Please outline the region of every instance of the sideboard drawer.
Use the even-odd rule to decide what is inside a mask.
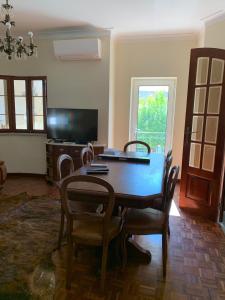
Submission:
[[[46,178],[49,182],[53,182],[57,180],[58,180],[57,164],[58,158],[59,156],[63,154],[67,154],[71,156],[73,160],[74,164],[74,168],[77,169],[81,167],[81,153],[82,149],[87,145],[82,146],[80,145],[70,145],[72,146],[57,144],[47,144],[46,147],[46,155],[47,171]],[[94,150],[96,155],[104,152],[104,146],[94,146]],[[62,166],[62,170],[63,176],[68,174],[69,167],[66,162]]]

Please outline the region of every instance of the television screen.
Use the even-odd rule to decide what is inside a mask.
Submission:
[[[94,109],[74,109],[52,108],[48,108],[47,113],[47,137],[50,139],[66,141],[74,142],[79,143],[85,143],[93,141],[97,141],[98,121],[98,110]]]

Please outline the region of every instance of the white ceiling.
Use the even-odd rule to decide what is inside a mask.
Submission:
[[[47,30],[64,27],[71,27],[87,25],[103,28],[112,28],[116,34],[139,33],[137,32],[154,34],[159,33],[187,33],[199,31],[204,21],[224,13],[225,9],[225,0],[66,0],[62,1],[58,0],[8,0],[14,7],[14,12],[17,31],[31,31]],[[1,5],[6,0],[0,0]]]

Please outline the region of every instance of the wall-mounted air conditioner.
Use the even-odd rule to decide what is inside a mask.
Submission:
[[[101,40],[96,38],[92,38],[88,39],[84,39],[66,40],[59,40],[53,41],[54,51],[56,57],[61,60],[100,60],[101,58]]]

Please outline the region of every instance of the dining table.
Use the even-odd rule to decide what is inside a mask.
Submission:
[[[144,209],[150,207],[153,202],[157,199],[161,199],[163,195],[163,186],[164,172],[165,158],[164,154],[156,153],[145,154],[149,158],[149,162],[145,163],[136,161],[130,161],[95,158],[95,163],[107,165],[109,171],[105,174],[96,174],[92,175],[103,179],[112,185],[115,195],[115,200],[116,206],[120,206],[128,208],[133,208]],[[69,200],[75,200],[79,197],[79,201],[85,201],[104,202],[104,198],[107,194],[104,188],[92,183],[80,182],[78,183],[71,183],[68,188]],[[149,262],[151,261],[151,253],[138,244],[131,237],[129,240],[129,249],[143,260]],[[88,164],[75,171],[72,175],[87,175]]]

